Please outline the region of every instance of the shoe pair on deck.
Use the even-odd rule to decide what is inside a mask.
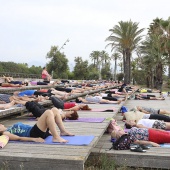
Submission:
[[[136,152],[146,152],[147,149],[149,149],[151,148],[145,145],[138,145],[133,147],[132,145],[130,148],[131,151]]]

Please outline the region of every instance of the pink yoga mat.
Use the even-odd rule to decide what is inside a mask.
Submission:
[[[112,108],[92,108],[92,110],[78,110],[80,111],[84,111],[97,112],[110,112],[108,111],[112,112],[116,111],[116,108],[114,107],[110,107]]]

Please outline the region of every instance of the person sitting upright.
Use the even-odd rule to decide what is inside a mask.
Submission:
[[[51,81],[51,75],[47,72],[46,67],[43,67],[42,74],[42,79],[44,79],[44,81],[49,82]]]

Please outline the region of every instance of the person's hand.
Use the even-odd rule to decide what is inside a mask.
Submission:
[[[0,101],[0,104],[6,104],[6,102],[4,101]]]
[[[154,147],[160,147],[160,145],[154,142],[151,142],[151,145]]]
[[[45,141],[45,140],[39,137],[40,138],[34,138],[34,142],[44,143]]]

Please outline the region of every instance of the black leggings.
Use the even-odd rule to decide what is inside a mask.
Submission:
[[[46,96],[50,97],[52,95],[51,90],[46,91],[48,92],[35,91],[34,94],[36,96],[41,95],[42,96]]]
[[[68,92],[68,93],[72,91],[72,89],[59,87],[55,87],[55,90]]]
[[[102,97],[102,99],[104,99],[112,101],[118,101],[118,99],[114,97]]]
[[[107,91],[104,92],[106,93],[115,94],[115,91],[111,91],[107,90]]]
[[[159,114],[150,114],[149,120],[150,119],[162,120],[166,122],[170,122],[170,117],[165,115]]]
[[[47,109],[43,107],[43,106],[36,102],[32,101],[30,102],[29,100],[28,103],[27,101],[25,105],[27,110],[31,112],[33,112],[31,113],[35,116],[33,117],[37,117],[36,118],[41,116]]]

